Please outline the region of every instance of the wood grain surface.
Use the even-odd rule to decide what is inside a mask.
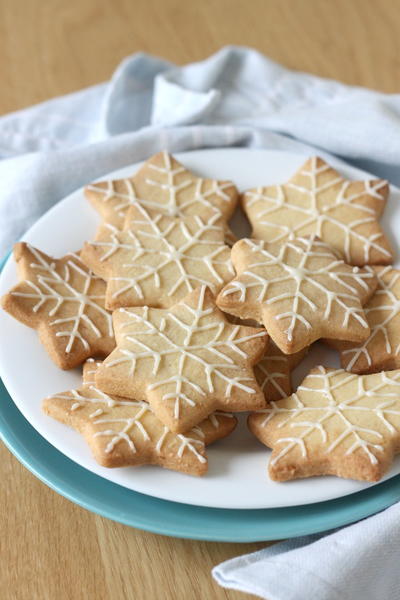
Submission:
[[[399,92],[400,42],[400,13],[398,0],[23,0],[0,0],[0,70],[1,76],[0,115],[108,79],[121,59],[136,51],[150,52],[180,64],[202,59],[226,44],[250,45],[289,67],[389,92]],[[171,539],[128,528],[91,514],[54,493],[24,469],[3,446],[0,451],[0,587],[2,600],[197,600],[242,599],[250,596],[219,588],[211,579],[210,568],[221,561],[260,548],[266,544],[223,544]]]

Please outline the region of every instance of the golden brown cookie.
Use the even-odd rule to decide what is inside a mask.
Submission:
[[[86,243],[81,253],[82,259],[95,273],[107,280],[106,305],[109,309],[131,306],[149,306],[161,308],[167,308],[175,304],[190,292],[202,285],[208,285],[215,295],[235,274],[230,259],[230,248],[224,243],[225,229],[223,219],[215,213],[206,212],[202,217],[198,216],[177,219],[149,211],[140,206],[130,208],[130,229],[121,232],[109,224],[100,228],[94,241]]]
[[[254,372],[258,383],[263,391],[267,402],[274,401],[287,397],[292,392],[291,373],[293,370],[301,361],[307,353],[309,348],[307,347],[300,351],[294,354],[284,354],[271,340],[264,355],[254,368]]]
[[[349,342],[327,341],[331,345],[341,351],[341,363],[343,368],[354,373],[369,373],[400,368],[400,271],[389,267],[372,267],[378,279],[378,287],[374,294],[364,307],[365,314],[370,328],[370,335],[366,340],[358,344]]]
[[[284,353],[291,354],[299,351],[321,337],[359,341],[365,340],[369,334],[369,328],[362,307],[376,288],[376,278],[372,271],[349,266],[339,259],[329,246],[315,238],[299,238],[280,244],[269,244],[260,240],[242,239],[233,246],[231,257],[238,276],[223,288],[216,299],[220,309],[243,318],[251,318],[263,323],[273,341]]]
[[[85,195],[107,223],[122,229],[127,212],[131,206],[139,204],[148,209],[163,213],[172,217],[201,216],[205,210],[211,210],[228,220],[233,213],[238,200],[238,191],[232,182],[200,178],[196,176],[182,165],[171,155],[165,151],[152,156],[139,170],[134,176],[114,181],[104,181],[92,184],[85,188]]]
[[[391,264],[393,257],[390,245],[377,221],[384,209],[389,190],[387,182],[380,179],[361,181],[350,181],[343,178],[321,158],[313,157],[306,161],[293,177],[285,184],[258,188],[250,190],[244,194],[242,199],[244,208],[253,228],[252,237],[262,239],[269,242],[284,242],[295,237],[315,235],[339,251],[347,263],[361,266],[368,264]]]
[[[102,363],[103,361],[92,358],[88,358],[83,365],[82,374],[82,385],[85,386],[95,385],[95,374],[98,368]]]
[[[4,309],[21,322],[37,330],[41,341],[52,359],[61,369],[70,369],[80,364],[89,357],[95,355],[107,356],[115,346],[111,315],[105,308],[105,296],[106,286],[103,280],[91,273],[76,254],[69,254],[59,259],[54,259],[26,243],[17,243],[14,248],[14,255],[21,281],[2,298],[2,305]]]
[[[120,467],[133,465],[154,464],[193,475],[203,475],[207,469],[207,460],[205,452],[205,446],[228,435],[236,427],[237,421],[230,413],[215,413],[184,435],[171,433],[155,416],[149,404],[115,396],[109,396],[99,390],[86,379],[86,383],[81,388],[56,394],[44,400],[43,409],[46,414],[74,428],[84,436],[97,462],[106,467]],[[100,362],[91,362],[86,367],[86,377],[98,368]]]
[[[156,415],[172,432],[184,432],[216,410],[237,411],[252,410],[265,406],[264,397],[255,379],[252,367],[263,354],[266,343],[266,331],[229,324],[216,306],[209,288],[202,287],[194,291],[176,305],[167,310],[154,309],[147,307],[116,310],[113,314],[117,343],[117,347],[103,363],[96,374],[96,386],[108,393],[149,402]]]
[[[291,373],[300,363],[309,350],[309,346],[296,353],[292,354],[285,354],[277,347],[275,343],[267,338],[268,340],[266,349],[263,356],[254,367],[254,373],[258,383],[264,394],[266,402],[275,401],[286,397],[292,392]],[[244,320],[226,313],[225,315],[229,323],[253,327],[261,327],[263,326],[251,319]]]
[[[400,450],[400,370],[360,376],[343,370],[327,369],[321,366],[313,368],[293,395],[285,399],[272,403],[271,407],[250,415],[248,422],[250,429],[264,444],[273,449],[269,465],[270,478],[279,481],[321,475],[333,475],[365,481],[378,481],[388,469],[395,453]]]

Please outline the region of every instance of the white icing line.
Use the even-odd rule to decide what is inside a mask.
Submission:
[[[102,437],[111,438],[104,449],[106,454],[111,454],[119,443],[125,442],[133,453],[137,453],[137,448],[134,439],[134,429],[139,432],[143,440],[151,442],[150,434],[141,420],[145,416],[151,419],[150,423],[158,427],[160,422],[147,403],[139,401],[132,401],[117,399],[104,393],[93,386],[88,386],[81,389],[54,395],[49,399],[68,401],[71,405],[71,410],[75,411],[91,405],[101,405],[89,414],[89,419],[96,425],[104,425],[113,427],[93,432],[93,438]],[[174,451],[177,458],[181,459],[186,451],[191,452],[199,462],[206,463],[206,458],[197,450],[196,445],[203,451],[205,447],[204,440],[173,433],[164,426],[161,434],[155,445],[155,452],[159,455],[166,442],[170,448],[177,446]],[[132,408],[132,416],[120,418],[114,416],[113,409],[122,406]],[[189,433],[204,438],[204,433],[202,429],[202,422],[200,425],[192,429]],[[215,417],[214,427],[218,429],[219,423]],[[222,413],[227,417],[234,417],[228,413]],[[98,418],[101,414],[103,418]]]
[[[149,171],[154,171],[156,178],[147,177],[144,183],[160,191],[156,201],[138,197],[135,188],[135,177],[118,180],[125,185],[126,192],[116,192],[114,186],[116,182],[108,181],[106,189],[93,184],[87,187],[90,191],[95,192],[105,205],[115,212],[119,218],[123,218],[130,207],[140,205],[146,208],[161,211],[172,217],[182,217],[190,214],[202,214],[205,208],[211,209],[219,215],[223,215],[220,207],[221,203],[229,205],[231,198],[226,191],[234,186],[231,182],[222,182],[215,180],[207,180],[196,177],[181,165],[173,168],[170,154],[163,152],[163,166],[154,165],[150,160],[146,166]]]
[[[61,275],[57,270],[55,261],[47,261],[34,247],[27,245],[29,250],[36,260],[30,264],[31,269],[36,272],[36,279],[35,283],[29,280],[23,281],[32,289],[32,293],[13,291],[11,295],[38,300],[32,307],[32,312],[37,313],[48,303],[47,312],[49,316],[55,316],[61,307],[66,303],[75,306],[75,313],[72,317],[58,318],[50,321],[50,326],[65,324],[70,324],[71,328],[57,331],[55,336],[67,338],[65,352],[70,353],[78,340],[86,351],[90,350],[89,341],[82,335],[81,328],[83,324],[90,329],[96,338],[100,338],[104,335],[113,336],[112,320],[111,315],[104,307],[104,295],[95,295],[90,293],[90,287],[93,280],[98,279],[71,260],[67,261],[64,265],[64,271]],[[89,308],[93,310],[102,318],[103,333],[85,311]],[[72,272],[78,277],[79,281],[72,284]]]
[[[342,351],[342,356],[352,355],[346,367],[347,370],[351,371],[361,357],[365,356],[368,366],[371,366],[373,361],[370,351],[374,341],[377,342],[380,333],[383,337],[383,344],[387,355],[398,355],[400,352],[400,345],[393,347],[393,335],[395,328],[394,320],[400,315],[400,289],[396,289],[400,276],[400,272],[389,267],[385,267],[381,272],[376,273],[378,278],[378,288],[374,295],[364,309],[371,331],[369,337],[361,344],[352,348]],[[398,328],[400,323],[396,323]]]
[[[292,309],[276,314],[275,319],[287,321],[286,338],[292,342],[296,325],[300,323],[307,329],[312,329],[312,324],[301,312],[301,304],[304,303],[314,312],[323,310],[323,319],[327,320],[330,316],[334,305],[343,313],[343,327],[348,327],[350,319],[357,321],[362,327],[368,328],[360,300],[360,296],[367,286],[366,281],[374,278],[373,272],[365,269],[351,268],[333,254],[328,245],[311,237],[288,241],[277,247],[273,248],[266,242],[247,239],[241,241],[248,249],[247,266],[238,276],[221,291],[222,297],[238,294],[237,303],[247,302],[249,291],[257,292],[256,301],[269,306],[290,300]],[[287,292],[273,295],[274,284],[284,284],[289,288]],[[306,285],[315,289],[311,299],[302,291]],[[322,265],[317,268],[309,265],[310,258],[320,259]],[[271,268],[280,269],[281,274],[268,278]],[[343,289],[339,292],[334,289],[338,285]],[[296,260],[296,266],[289,264]]]
[[[382,180],[362,182],[363,186],[360,192],[349,194],[350,182],[338,177],[331,179],[323,184],[319,184],[318,176],[330,170],[326,163],[317,169],[317,158],[313,157],[307,170],[304,167],[300,174],[309,179],[309,183],[298,185],[290,181],[286,184],[264,188],[260,187],[245,194],[245,204],[249,218],[254,228],[259,230],[260,225],[266,227],[266,234],[270,242],[281,242],[288,238],[292,239],[302,234],[313,234],[324,239],[324,226],[334,228],[342,233],[343,239],[337,239],[337,247],[343,252],[347,262],[352,262],[354,249],[361,244],[363,249],[365,263],[369,262],[372,248],[383,257],[390,257],[390,253],[377,241],[384,235],[377,223],[378,212],[362,203],[367,195],[383,202],[385,197],[378,191],[388,183]],[[278,211],[282,209],[287,209],[297,213],[296,225],[290,227],[278,222],[284,218]],[[371,235],[360,233],[359,227],[376,221],[376,227]],[[290,189],[302,194],[307,204],[300,204],[292,199]],[[340,209],[347,209],[346,214],[356,215],[351,223],[344,222]],[[335,194],[329,204],[325,192],[335,190]]]
[[[247,354],[241,345],[247,342],[267,334],[263,331],[241,336],[241,328],[211,317],[213,308],[204,309],[205,292],[206,288],[201,287],[197,305],[194,309],[184,302],[179,305],[182,310],[179,318],[175,313],[169,312],[157,323],[152,322],[151,308],[146,307],[132,311],[125,309],[119,309],[126,317],[126,321],[121,327],[120,342],[112,357],[104,362],[105,368],[111,368],[120,364],[129,364],[129,377],[133,377],[141,361],[151,359],[153,380],[147,387],[148,391],[161,388],[161,400],[173,402],[175,418],[179,418],[182,404],[192,406],[200,400],[196,399],[214,393],[217,382],[223,384],[225,397],[230,398],[233,389],[245,391],[250,394],[256,394],[255,381],[246,365]],[[177,370],[172,374],[166,373],[165,368],[172,360],[177,364]],[[200,343],[193,339],[199,333],[206,334],[207,339],[202,339]],[[194,366],[197,374],[201,373],[201,377],[189,376]],[[235,354],[235,361],[230,354]]]
[[[382,423],[391,436],[399,433],[399,428],[387,419],[391,416],[396,417],[398,424],[400,417],[400,371],[384,372],[374,375],[358,376],[354,374],[348,374],[343,369],[327,372],[324,367],[319,367],[319,372],[310,374],[306,379],[311,387],[301,385],[291,397],[294,402],[292,407],[281,406],[280,402],[271,402],[272,408],[259,411],[266,415],[260,426],[273,425],[274,417],[286,416],[277,426],[279,430],[287,426],[293,429],[301,428],[301,432],[298,436],[277,438],[275,444],[283,446],[272,458],[270,463],[274,465],[295,448],[299,448],[303,457],[309,456],[305,442],[311,434],[317,430],[321,437],[321,442],[325,447],[325,451],[328,455],[350,437],[353,437],[353,442],[346,450],[345,455],[352,455],[358,448],[365,453],[371,464],[377,464],[378,460],[374,452],[382,452],[384,438],[381,432],[371,427],[365,427],[357,424],[357,414],[367,413]],[[351,394],[348,400],[341,400],[339,396],[345,385],[357,382],[357,392]],[[330,437],[328,441],[327,421],[335,417],[340,421],[341,427],[329,432]],[[379,382],[368,389],[368,381],[376,377]],[[311,402],[307,405],[308,395],[300,395],[301,392],[312,393]],[[372,399],[376,401],[375,405],[365,404],[365,399]],[[372,442],[366,435],[376,439]],[[395,388],[393,392],[389,388]]]
[[[230,258],[230,248],[224,244],[225,226],[217,213],[205,220],[199,217],[193,217],[186,222],[159,215],[151,216],[141,207],[137,207],[138,214],[130,223],[130,228],[122,232],[109,225],[104,227],[97,240],[89,243],[103,252],[98,260],[109,267],[110,273],[109,281],[117,283],[117,288],[112,295],[115,299],[130,290],[141,300],[145,299],[144,283],[152,283],[153,288],[166,290],[167,295],[171,297],[182,287],[184,293],[192,292],[195,287],[207,285],[215,292],[235,274]],[[124,261],[121,266],[121,256]]]

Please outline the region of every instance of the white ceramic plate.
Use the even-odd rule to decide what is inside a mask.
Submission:
[[[301,505],[333,499],[365,489],[370,485],[332,477],[324,477],[294,481],[282,484],[270,481],[267,474],[267,465],[270,452],[248,432],[243,417],[236,431],[228,438],[208,448],[209,472],[202,478],[192,477],[155,467],[107,469],[99,466],[92,458],[84,441],[78,433],[42,414],[40,406],[43,397],[79,386],[81,381],[80,371],[61,371],[50,360],[39,342],[35,331],[28,329],[1,310],[0,317],[0,374],[11,396],[22,413],[37,431],[65,455],[92,472],[130,489],[164,499],[196,505],[236,509],[268,508]],[[204,176],[233,180],[240,189],[285,181],[305,160],[305,156],[277,151],[237,149],[199,151],[175,155],[185,166]],[[80,248],[84,240],[93,238],[99,219],[84,197],[81,189],[66,198],[47,213],[29,230],[23,239],[55,257]],[[296,386],[312,366],[318,364],[335,367],[339,366],[337,353],[318,343],[295,372],[294,381]],[[392,232],[400,230],[400,190],[393,189],[383,222],[386,231],[393,242]],[[0,293],[2,294],[17,281],[14,263],[10,258],[0,277]],[[248,235],[249,229],[244,217],[239,211],[233,218],[233,228],[238,235]],[[348,178],[366,178],[368,174],[339,163],[337,167]],[[112,178],[124,177],[135,172],[139,165],[134,165],[105,176]],[[400,473],[400,455],[386,477],[386,479]]]

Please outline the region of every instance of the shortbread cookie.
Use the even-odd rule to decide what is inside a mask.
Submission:
[[[108,393],[149,402],[156,415],[173,432],[184,432],[216,410],[238,411],[251,410],[265,406],[264,397],[255,379],[252,367],[263,354],[266,344],[266,331],[262,330],[229,324],[215,305],[211,290],[201,286],[169,310],[152,309],[148,307],[116,310],[113,314],[117,343],[117,347],[100,367],[96,374],[96,386]]]
[[[224,218],[216,209],[206,208],[201,211],[201,215],[189,215],[180,217],[170,217],[171,219],[182,220],[193,219],[198,216],[202,219],[208,219],[212,216],[215,216],[218,226],[222,227],[224,234],[224,243],[231,248],[238,239],[238,238],[229,227]],[[128,209],[122,229],[123,232],[131,229],[131,223],[135,227],[135,222],[137,219],[138,208],[141,208],[150,214],[155,215],[159,215],[170,216],[160,211],[156,211],[156,210],[143,207],[138,203]],[[112,226],[116,229],[115,225],[107,223],[105,220],[102,224]]]
[[[291,373],[300,363],[309,350],[309,346],[296,353],[292,354],[285,354],[278,348],[274,342],[268,340],[266,349],[263,356],[254,367],[254,373],[258,383],[264,394],[266,401],[275,401],[286,397],[292,392]],[[226,318],[230,323],[253,327],[261,327],[263,326],[251,319],[247,319],[243,320],[238,317],[230,315],[226,313]]]
[[[291,373],[293,370],[301,361],[307,353],[309,348],[307,347],[300,351],[294,354],[284,354],[271,340],[264,355],[258,363],[254,366],[254,371],[257,381],[264,393],[266,402],[275,401],[286,397],[292,392]]]
[[[103,361],[92,358],[88,358],[83,365],[82,374],[82,386],[88,386],[95,385],[95,375],[98,368],[102,363]]]
[[[244,208],[253,228],[252,237],[259,238],[269,242],[284,242],[295,237],[315,235],[339,251],[346,262],[360,266],[367,264],[390,264],[393,258],[392,250],[378,222],[385,205],[389,190],[387,182],[380,179],[361,181],[348,181],[343,178],[321,158],[311,157],[286,184],[261,187],[246,192],[243,196]]]
[[[250,415],[248,422],[251,430],[261,441],[273,450],[269,465],[270,478],[279,481],[321,475],[333,475],[365,481],[378,481],[388,469],[394,456],[400,449],[400,370],[360,376],[343,370],[327,369],[321,366],[313,368],[293,395],[285,399],[272,403],[272,407]]]
[[[62,369],[71,369],[93,355],[107,356],[115,346],[111,315],[105,308],[105,299],[106,283],[89,271],[77,255],[69,254],[59,259],[54,259],[25,243],[17,243],[14,248],[14,255],[21,281],[2,298],[2,305],[4,309],[21,322],[37,330],[39,337],[53,361]]]
[[[235,274],[230,259],[230,248],[224,244],[224,220],[215,213],[206,212],[203,217],[197,216],[178,219],[148,211],[141,206],[131,207],[130,230],[120,231],[111,225],[105,225],[99,229],[95,241],[86,243],[82,251],[82,258],[93,271],[107,280],[106,305],[109,309],[130,306],[149,306],[161,308],[169,308],[200,285],[208,285],[215,295]]]
[[[269,244],[260,240],[242,239],[234,245],[231,256],[237,275],[218,295],[217,304],[222,310],[243,318],[251,318],[263,323],[273,341],[285,353],[289,354],[297,352],[321,337],[354,341],[364,341],[370,333],[362,306],[372,294],[377,284],[375,275],[371,271],[349,266],[336,256],[329,246],[315,238],[298,238],[281,244]]]
[[[84,436],[97,462],[106,467],[120,467],[132,465],[154,464],[193,475],[202,475],[207,469],[207,460],[205,452],[205,446],[228,435],[236,427],[237,421],[230,413],[215,413],[184,435],[171,433],[154,414],[149,404],[115,396],[109,396],[93,386],[86,383],[82,388],[56,394],[44,400],[43,409],[46,414],[74,428]],[[86,372],[96,371],[100,363],[94,362],[88,365]]]
[[[139,203],[145,208],[166,214],[172,217],[202,216],[204,210],[211,209],[227,220],[231,217],[237,203],[238,195],[237,189],[232,182],[200,178],[196,176],[182,165],[171,155],[164,151],[152,156],[139,170],[133,177],[112,181],[104,181],[92,184],[85,188],[85,195],[107,223],[122,229],[127,212],[130,207]]]
[[[369,373],[400,368],[400,271],[389,267],[372,267],[378,278],[378,287],[374,294],[364,308],[367,320],[370,327],[370,335],[364,342],[357,344],[346,342],[328,342],[341,352],[341,364],[344,369],[357,373]]]

